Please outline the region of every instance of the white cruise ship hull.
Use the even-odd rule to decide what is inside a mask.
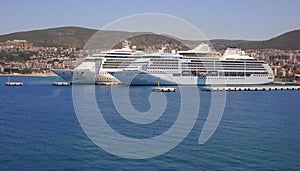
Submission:
[[[52,70],[52,72],[53,72],[57,75],[64,79],[65,81],[79,84],[95,84],[96,80],[97,77],[96,77],[95,73],[87,70],[65,70],[61,69],[59,70]]]
[[[71,82],[73,77],[73,70],[56,69],[54,70],[52,70],[52,72],[59,76],[63,79],[68,82]]]
[[[95,73],[88,70],[77,70],[79,69],[71,70],[58,69],[56,70],[52,70],[54,73],[64,79],[65,81],[74,83],[83,84],[101,84],[105,85],[114,84],[120,84],[120,81],[113,77],[105,71],[100,71],[99,74],[95,74]]]
[[[241,77],[235,76],[177,76],[173,76],[172,74],[162,73],[156,74],[143,72],[133,71],[122,71],[118,72],[108,72],[111,74],[122,82],[127,85],[157,85],[158,79],[160,79],[160,85],[196,85],[200,86],[211,85],[252,85],[269,84],[273,82],[273,77],[269,77],[260,75],[253,75],[245,77],[245,76]]]

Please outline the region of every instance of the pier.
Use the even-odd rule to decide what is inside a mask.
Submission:
[[[160,78],[158,79],[158,83],[157,87],[153,88],[153,91],[158,92],[175,92],[176,90],[176,88],[172,87],[160,87]]]
[[[69,82],[53,82],[53,85],[58,86],[68,86],[72,84]]]
[[[271,91],[288,90],[300,90],[300,86],[244,86],[246,87],[242,86],[237,87],[235,86],[231,86],[225,87],[225,86],[223,87],[204,87],[200,89],[203,91]]]
[[[23,86],[23,82],[5,82],[5,85],[8,86]]]
[[[153,91],[158,92],[175,92],[176,90],[176,88],[172,87],[157,87],[153,88]]]
[[[5,82],[5,86],[23,86],[23,82],[11,82],[10,76],[8,76],[8,80],[9,81]]]

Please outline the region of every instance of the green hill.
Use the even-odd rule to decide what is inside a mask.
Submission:
[[[92,37],[98,30],[78,27],[61,27],[59,28],[53,28],[41,30],[37,30],[22,32],[13,33],[5,35],[0,35],[0,42],[17,39],[26,40],[33,43],[36,46],[40,46],[67,47],[74,47],[81,48],[85,45],[92,46],[89,48],[97,48],[99,47],[106,48],[106,46],[110,44],[114,44],[115,38],[122,40],[128,37],[132,44],[138,46],[148,46],[160,44],[167,44],[165,43],[173,44],[174,40],[165,36],[144,32],[136,32],[112,31],[102,30],[98,32],[96,36]],[[117,42],[115,46],[121,47],[121,43]],[[93,40],[94,39],[98,40],[93,42],[93,41],[86,44],[89,40]],[[96,42],[96,45],[92,44]]]
[[[227,47],[236,47],[244,49],[265,49],[270,48],[277,49],[290,50],[288,49],[300,50],[300,30],[294,30],[296,31],[291,31],[278,36],[268,40],[258,41],[237,40],[229,40],[219,39],[211,40],[211,42],[216,49],[224,49]]]
[[[262,46],[266,48],[266,47],[270,48],[279,49],[299,49],[300,51],[300,30],[294,30],[296,31],[291,31],[276,37],[271,39],[267,41],[263,41],[262,44]]]
[[[73,47],[82,48],[86,43],[98,30],[78,27],[61,27],[59,28],[53,28],[41,30],[37,30],[22,32],[13,33],[4,35],[0,35],[0,42],[16,39],[21,39],[26,40],[32,42],[36,46],[44,46],[67,47]],[[281,35],[273,38],[269,40],[258,41],[236,40],[229,40],[219,39],[211,40],[212,45],[217,49],[225,49],[228,47],[236,47],[244,49],[264,49],[268,48],[283,49],[300,49],[300,30],[295,30]],[[147,46],[157,44],[164,44],[168,43],[170,46],[175,47],[179,45],[177,40],[172,40],[171,38],[161,35],[157,35],[150,33],[145,33],[144,35],[136,36],[136,35],[141,33],[124,32],[116,31],[101,31],[101,34],[106,36],[108,40],[112,37],[117,35],[121,37],[132,36],[136,37],[131,39],[133,45],[140,46]],[[189,41],[190,43],[193,41]]]
[[[85,43],[93,34],[97,32],[97,30],[77,27],[61,27],[59,28],[54,28],[41,30],[37,30],[22,32],[13,33],[5,35],[1,35],[0,38],[0,42],[7,41],[5,40],[21,39],[26,40],[33,43],[36,46],[45,46],[66,47],[76,47],[81,48]]]
[[[132,43],[132,45],[137,45],[135,46],[140,47],[169,44],[171,47],[178,46],[176,45],[182,46],[178,41],[167,36],[154,34],[149,32],[134,32],[116,31],[112,31],[102,30],[98,32],[96,36],[92,37],[98,30],[78,27],[62,27],[58,28],[54,28],[41,30],[37,30],[22,32],[13,33],[5,35],[0,35],[0,42],[17,39],[26,40],[33,43],[36,46],[46,46],[61,47],[72,47],[83,48],[84,44],[90,46],[85,48],[112,48],[108,45],[114,44],[118,47],[122,46],[120,42],[125,38],[130,37],[129,39]],[[92,41],[87,44],[88,40],[93,40],[95,39],[98,41]],[[113,42],[117,40],[121,40],[117,42]],[[98,44],[93,44],[96,42]]]

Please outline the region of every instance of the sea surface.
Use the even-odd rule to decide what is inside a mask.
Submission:
[[[192,102],[200,100],[199,114],[191,131],[185,139],[174,148],[161,155],[146,159],[133,159],[123,158],[109,153],[100,148],[87,136],[79,123],[73,104],[72,86],[53,86],[52,82],[60,80],[56,77],[41,78],[27,77],[13,77],[12,81],[24,81],[24,87],[8,87],[3,85],[7,77],[0,77],[0,170],[300,170],[300,109],[300,91],[247,91],[227,92],[225,109],[221,120],[212,137],[205,144],[199,144],[198,140],[210,109],[211,103],[211,92],[205,92],[199,91],[199,99],[188,99]],[[180,91],[162,94],[168,102],[162,115],[156,122],[145,124],[136,124],[125,119],[119,114],[114,105],[110,86],[102,86],[80,85],[87,89],[95,87],[96,101],[107,123],[117,132],[128,137],[138,139],[145,139],[158,136],[168,130],[176,120],[180,110],[181,98]],[[153,94],[151,86],[135,86],[129,88],[131,105],[139,112],[147,112],[150,108],[149,96]],[[129,87],[124,86],[117,86],[115,90],[122,91]],[[192,108],[198,105],[192,103],[188,108]],[[85,106],[89,107],[88,101]],[[103,135],[108,137],[112,135]]]

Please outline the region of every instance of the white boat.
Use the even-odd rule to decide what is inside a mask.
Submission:
[[[94,54],[85,58],[84,61],[73,70],[65,69],[55,69],[51,71],[54,72],[54,73],[64,79],[65,81],[73,83],[89,84],[112,85],[120,84],[121,82],[117,79],[105,71],[107,70],[104,69],[106,64],[103,65],[103,62],[107,60],[105,59],[113,60],[114,58],[119,59],[117,58],[122,58],[124,61],[124,58],[130,58],[136,56],[140,54],[143,54],[143,52],[133,49],[129,48],[128,41],[125,41],[123,44],[124,47],[120,49],[113,49],[108,51],[104,51],[100,53],[96,54]]]
[[[157,87],[153,88],[153,91],[160,92],[175,92],[176,90],[176,88],[172,87]]]
[[[189,51],[180,51],[175,54],[157,53],[159,54],[145,54],[140,57],[130,58],[126,58],[127,61],[132,60],[129,64],[115,68],[106,68],[106,71],[127,85],[155,85],[158,78],[161,80],[161,85],[228,85],[255,85],[272,83],[274,79],[274,75],[270,66],[263,61],[256,60],[252,57],[245,55],[245,52],[238,49],[228,48],[223,56],[219,56],[208,50],[204,51],[198,47]],[[105,65],[108,59],[105,60],[103,65]],[[119,59],[119,63],[122,63],[122,59]]]
[[[155,87],[154,86],[153,91],[160,92],[175,92],[176,90],[176,88],[172,87],[160,87],[160,79],[158,79],[158,83],[157,87]]]
[[[8,86],[23,86],[23,82],[5,82],[5,85]]]
[[[234,85],[255,85],[272,83],[274,79],[274,75],[270,66],[263,61],[256,60],[252,57],[245,55],[245,52],[238,49],[228,48],[222,57],[211,50],[208,45],[202,44],[192,50],[184,51],[179,51],[172,53],[164,53],[163,50],[157,53],[148,54],[132,49],[127,45],[121,49],[117,49],[95,54],[90,57],[86,57],[84,62],[74,70],[53,70],[53,72],[65,79],[74,83],[112,84],[121,82],[128,85],[156,85],[158,79],[161,79],[161,85],[221,85],[225,84]]]
[[[8,79],[6,83],[5,81],[5,86],[23,86],[23,82],[12,82],[11,79],[10,75],[7,76],[9,77],[6,79]],[[11,74],[11,67],[10,65],[10,70],[9,74],[10,74]]]

